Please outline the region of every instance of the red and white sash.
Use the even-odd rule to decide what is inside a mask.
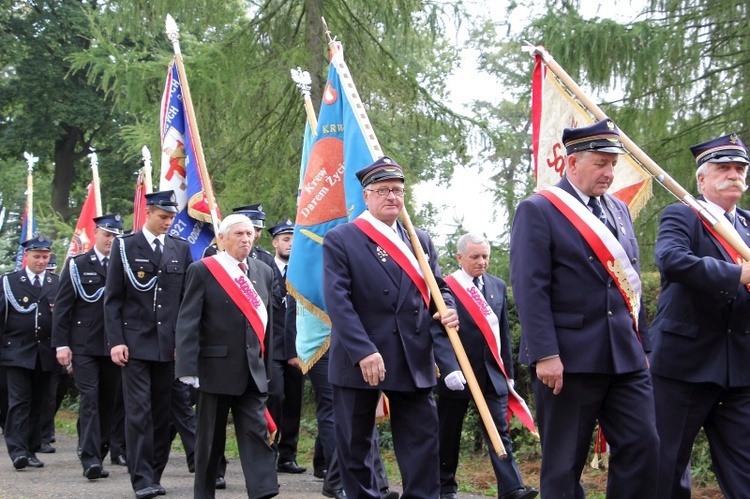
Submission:
[[[213,256],[202,260],[222,288],[229,295],[233,302],[241,311],[252,327],[259,341],[262,354],[264,354],[264,343],[266,327],[268,322],[268,317],[265,305],[250,280],[242,271],[237,263],[223,251]]]
[[[629,257],[618,240],[601,221],[596,218],[580,200],[558,187],[553,186],[537,192],[552,203],[579,232],[593,250],[595,254],[615,283],[627,306],[634,323],[636,335],[641,340],[638,328],[638,322],[641,299],[641,281],[638,273],[631,263]]]
[[[215,255],[202,259],[208,269],[222,288],[229,295],[233,302],[241,311],[252,327],[259,341],[262,356],[264,356],[265,347],[264,343],[266,327],[268,322],[268,316],[265,305],[247,276],[242,271],[237,263],[223,251]],[[277,430],[277,426],[266,407],[264,414],[271,440]]]
[[[457,299],[464,307],[482,333],[495,360],[506,380],[510,397],[508,399],[508,421],[514,413],[530,432],[536,433],[533,417],[524,399],[515,391],[512,381],[508,376],[501,355],[500,330],[499,319],[485,299],[480,291],[466,273],[460,269],[446,277],[445,281]]]
[[[369,211],[366,210],[353,221],[354,225],[380,246],[399,266],[411,279],[420,292],[428,308],[430,303],[430,293],[422,271],[413,252],[391,227],[371,215]]]
[[[711,235],[727,254],[731,263],[742,265],[744,260],[737,250],[732,247],[724,238],[719,235],[716,231],[698,212],[695,208],[693,208],[701,221]],[[714,215],[719,221],[719,223],[724,223],[730,227],[739,235],[735,227],[730,224],[725,218]],[[750,292],[750,283],[744,287]]]

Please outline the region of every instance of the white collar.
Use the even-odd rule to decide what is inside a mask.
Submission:
[[[33,282],[34,277],[37,275],[39,276],[40,281],[44,281],[46,273],[46,270],[39,274],[37,274],[33,273],[27,265],[25,268],[26,274],[29,280]]]
[[[724,213],[729,213],[734,217],[736,210],[736,206],[733,206],[731,210],[727,212],[723,208],[704,197],[703,203],[705,204],[709,212],[717,218],[724,217]]]
[[[108,259],[108,256],[101,253],[94,245],[94,250],[100,264],[106,256]]]
[[[463,267],[460,267],[460,272],[462,272],[469,281],[473,282],[474,277],[473,277],[464,270]],[[484,282],[483,275],[479,275],[478,278],[480,285],[484,285]]]
[[[144,226],[142,232],[150,246],[153,248],[155,238],[158,239],[162,247],[164,247],[165,238],[166,234],[162,234],[157,236],[152,233]]]

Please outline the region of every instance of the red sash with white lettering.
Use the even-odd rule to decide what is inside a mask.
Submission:
[[[711,235],[717,241],[727,254],[731,262],[740,265],[744,264],[744,260],[740,254],[723,238],[717,233],[713,227],[709,224],[699,215],[700,219]],[[750,290],[750,284],[744,285],[749,292]],[[697,209],[693,208],[697,214]]]
[[[202,259],[207,268],[224,291],[229,295],[233,302],[241,311],[253,329],[258,339],[263,357],[265,348],[264,343],[266,326],[268,321],[267,313],[263,302],[249,279],[234,262],[228,263],[224,251],[213,256]],[[267,422],[268,432],[272,435],[277,431],[277,427],[266,407],[264,416]]]
[[[509,391],[507,420],[511,419],[512,414],[516,415],[525,427],[532,432],[536,433],[533,417],[525,401],[515,390],[507,374],[500,354],[499,331],[499,320],[477,287],[471,282],[459,282],[464,276],[463,272],[459,270],[446,277],[445,281],[455,296],[467,311],[482,333],[506,381]],[[496,319],[491,321],[492,316]]]
[[[602,222],[596,218],[580,200],[558,187],[553,186],[536,193],[549,200],[556,209],[574,226],[589,245],[607,272],[612,278],[624,300],[629,311],[635,327],[635,331],[639,341],[641,340],[638,328],[638,321],[640,309],[641,285],[640,278],[624,249],[617,239]]]
[[[420,292],[427,307],[429,308],[430,302],[430,295],[426,281],[414,255],[405,243],[390,227],[376,219],[367,211],[365,211],[353,221],[354,225],[380,246],[399,266],[411,279]]]

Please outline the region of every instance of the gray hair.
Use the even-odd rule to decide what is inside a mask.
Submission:
[[[699,176],[703,176],[705,177],[707,173],[707,163],[709,162],[703,162],[697,169],[695,173],[696,180],[698,192],[702,194],[702,191],[700,183]]]
[[[252,225],[252,221],[246,216],[238,213],[233,213],[224,218],[220,224],[219,228],[219,232],[223,237],[227,237],[232,226],[241,223],[248,223]]]
[[[457,243],[457,251],[462,255],[466,253],[467,246],[469,243],[474,244],[485,244],[490,247],[488,240],[484,236],[474,233],[467,233],[460,237]]]

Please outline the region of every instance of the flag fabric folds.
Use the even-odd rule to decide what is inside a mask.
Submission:
[[[565,159],[565,149],[561,140],[563,128],[586,126],[595,122],[593,115],[571,94],[552,72],[547,70],[541,56],[536,55],[532,83],[532,145],[535,171],[538,190],[557,183],[564,173]],[[616,167],[614,180],[609,192],[627,204],[634,219],[652,195],[651,177],[638,163],[630,153],[621,156]]]
[[[135,189],[133,215],[133,231],[139,231],[145,223],[146,207],[146,200],[145,196],[146,192],[145,175],[142,169],[138,174]]]
[[[211,244],[214,234],[209,207],[204,191],[195,149],[194,132],[189,125],[188,112],[193,112],[185,108],[177,66],[173,61],[169,68],[162,100],[160,117],[162,158],[159,190],[172,190],[176,193],[179,211],[170,229],[170,235],[182,237],[190,243],[193,260],[200,259],[206,247]]]
[[[326,352],[329,343],[330,323],[323,298],[322,281],[322,243],[326,232],[336,226],[354,219],[366,208],[362,195],[362,187],[355,175],[357,171],[382,155],[340,49],[332,57],[327,81],[323,94],[315,138],[306,129],[304,150],[309,152],[303,154],[294,237],[294,249],[291,253],[287,276],[287,287],[297,301],[297,337],[296,346],[304,373]]]
[[[87,196],[80,213],[74,233],[68,246],[68,250],[66,255],[66,259],[89,251],[94,246],[94,232],[96,225],[93,219],[97,216],[96,203],[96,197],[94,184],[93,180],[87,187]]]

